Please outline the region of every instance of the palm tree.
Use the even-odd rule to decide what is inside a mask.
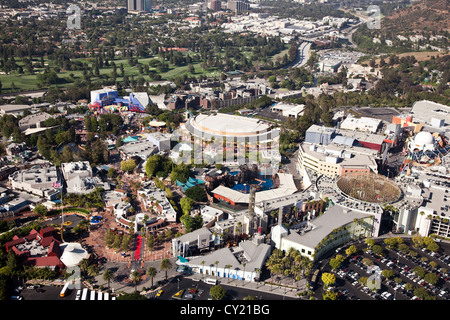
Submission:
[[[246,262],[242,263],[244,269],[243,270],[243,277],[242,277],[244,282],[245,278],[245,271],[246,263],[244,263]]]
[[[110,288],[110,281],[114,279],[114,274],[111,269],[107,269],[104,273],[103,276],[103,280],[107,281],[108,283],[108,288]]]
[[[80,268],[82,272],[87,272],[89,265],[89,260],[85,259],[82,259],[78,264],[78,265]]]
[[[217,272],[219,261],[215,261],[214,263],[216,267],[216,279],[217,277]]]
[[[155,267],[149,267],[146,271],[146,275],[150,277],[152,282],[152,288],[153,286],[153,280],[157,273],[157,271]]]
[[[91,277],[95,277],[98,273],[99,271],[97,265],[93,265],[95,264],[89,266],[87,271],[89,276]]]
[[[227,276],[228,280],[228,284],[229,282],[230,274],[230,270],[231,266],[232,265],[228,264],[225,266],[225,270],[227,267],[229,270],[229,272]]]
[[[272,273],[277,276],[278,279],[280,274],[281,275],[283,271],[281,264],[277,263],[278,264],[273,265],[271,270],[271,274]],[[272,288],[273,290],[273,285]]]
[[[259,275],[261,271],[259,268],[257,268],[253,271]],[[261,278],[259,277],[258,277],[259,279]]]
[[[165,258],[161,260],[160,265],[161,270],[164,270],[165,272],[165,277],[167,281],[167,272],[171,267],[172,269],[172,264],[169,259]]]
[[[130,277],[131,279],[131,280],[135,286],[135,292],[137,289],[137,284],[141,279],[141,277],[137,270],[136,270],[132,272]]]

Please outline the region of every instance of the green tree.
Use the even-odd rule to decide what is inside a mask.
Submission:
[[[169,259],[165,258],[161,260],[160,265],[160,269],[163,271],[165,271],[165,277],[167,281],[167,271],[172,268],[172,264]]]
[[[224,299],[226,295],[226,291],[225,290],[222,286],[218,285],[215,285],[211,287],[210,291],[210,295],[212,300],[222,300]]]
[[[37,204],[33,210],[33,212],[41,216],[45,216],[48,212],[47,208],[42,204]]]
[[[157,271],[155,267],[148,267],[146,271],[146,275],[151,278],[151,283],[153,288],[153,282],[155,275],[156,277]]]
[[[140,282],[141,278],[141,277],[138,271],[136,270],[132,272],[130,276],[130,280],[131,280],[135,287],[135,293],[137,290],[137,283]]]
[[[194,200],[195,201],[206,201],[207,199],[206,191],[205,190],[203,186],[199,185],[198,185],[187,189],[185,193],[187,197],[188,197]]]
[[[134,160],[135,159],[129,159],[127,160],[121,161],[121,170],[125,172],[131,173],[136,168],[136,164]]]
[[[356,253],[357,249],[356,246],[352,245],[350,246],[348,246],[350,247],[346,249],[345,252],[347,255],[348,256],[349,256]]]
[[[439,279],[439,277],[434,273],[428,273],[424,276],[424,280],[428,283],[433,284],[431,285],[436,285]]]
[[[338,293],[330,290],[327,290],[323,292],[323,299],[326,300],[337,300],[338,298]]]
[[[413,268],[413,272],[419,277],[423,279],[425,276],[425,272],[424,268],[417,266]]]
[[[184,215],[189,215],[189,214],[192,209],[194,204],[194,200],[188,197],[185,197],[180,200],[180,204],[182,211]]]
[[[325,288],[327,288],[332,285],[336,282],[336,276],[334,274],[330,273],[323,273],[321,277],[321,279],[323,282],[325,286]]]
[[[382,270],[382,274],[385,278],[389,278],[388,279],[393,277],[394,275],[394,271],[390,269],[384,269],[386,270]]]
[[[110,289],[110,281],[114,279],[114,273],[111,269],[107,269],[103,274],[103,280],[104,280],[108,282],[108,286]]]

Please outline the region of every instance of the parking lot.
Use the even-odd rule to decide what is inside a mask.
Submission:
[[[21,296],[23,300],[75,300],[76,290],[72,290],[68,292],[68,294],[64,297],[60,297],[60,293],[63,286],[54,286],[32,285],[28,285],[30,286],[19,287],[18,291],[16,291],[16,294]]]
[[[169,283],[165,285],[158,297],[156,293],[148,297],[160,300],[174,300],[173,296],[178,292],[182,292],[176,299],[183,300],[207,300],[210,298],[209,294],[210,290],[213,285],[205,283],[204,281],[194,277],[189,277],[179,276],[172,279]],[[236,300],[241,301],[248,296],[254,296],[259,300],[296,300],[296,298],[288,297],[273,293],[251,289],[250,287],[246,287],[248,284],[235,279],[222,279],[218,282],[225,290],[227,294],[226,295],[225,300]]]
[[[344,261],[338,270],[333,271],[329,265],[324,268],[323,272],[334,272],[336,276],[336,282],[333,288],[338,294],[338,299],[350,300],[421,300],[414,293],[414,289],[419,288],[425,289],[427,294],[437,300],[448,300],[450,296],[449,272],[450,268],[450,245],[445,243],[439,243],[441,249],[436,253],[421,249],[414,248],[411,241],[405,239],[404,243],[409,245],[411,250],[416,256],[396,250],[390,250],[379,240],[377,244],[383,246],[383,256],[379,256],[370,250],[366,251],[367,245],[363,243],[355,244],[359,250],[357,254]],[[372,290],[358,280],[363,277],[373,279],[375,273],[381,274],[382,270],[391,270],[394,275],[388,278],[381,276],[381,284],[379,290]],[[428,283],[424,278],[424,274],[435,274],[436,284]]]

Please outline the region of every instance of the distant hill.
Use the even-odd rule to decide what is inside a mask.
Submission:
[[[412,5],[413,6],[398,9],[382,19],[381,24],[382,31],[399,33],[406,32],[435,32],[450,31],[450,23],[449,0],[423,0]]]

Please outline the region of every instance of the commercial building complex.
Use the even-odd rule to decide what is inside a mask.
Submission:
[[[182,143],[189,145],[193,153],[187,153],[187,158],[182,159],[186,163],[190,163],[192,158],[196,164],[205,162],[231,164],[258,163],[258,157],[264,151],[279,150],[278,146],[280,130],[273,128],[268,122],[258,119],[218,113],[216,114],[200,114],[187,120],[182,129],[175,133],[174,139]],[[265,162],[268,167],[278,168],[278,163],[270,163],[271,157]]]
[[[33,168],[17,171],[13,173],[9,176],[9,181],[13,189],[26,191],[51,200],[55,199],[60,193],[59,189],[55,189],[54,184],[61,181],[61,179],[58,175],[57,169],[53,165],[48,167],[43,167]]]
[[[339,176],[354,172],[378,172],[378,165],[374,159],[378,152],[368,149],[354,146],[348,147],[343,147],[335,143],[331,143],[325,146],[308,143],[302,143],[299,148],[297,168],[298,172],[303,172],[304,168],[309,168],[319,174],[322,174],[330,177]]]
[[[93,111],[101,112],[124,111],[140,112],[144,112],[147,105],[151,103],[151,101],[147,93],[143,92],[134,93],[130,93],[129,96],[119,97],[116,89],[107,87],[102,89],[96,90],[90,92],[91,100],[89,104],[89,108]]]

